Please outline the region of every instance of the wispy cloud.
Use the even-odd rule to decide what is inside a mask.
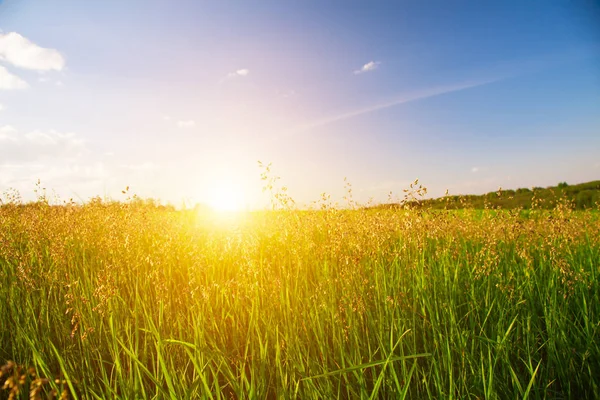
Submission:
[[[64,133],[53,130],[44,131],[36,130],[23,134],[9,124],[0,128],[0,160],[6,161],[25,162],[38,161],[43,158],[61,159],[65,160],[69,159],[73,159],[83,154],[86,150],[84,141],[74,133]]]
[[[2,103],[0,103],[0,112],[4,110],[4,107]]]
[[[378,61],[370,61],[362,66],[360,69],[354,71],[354,74],[359,74],[371,71],[373,71],[378,68],[378,66],[382,63]]]
[[[312,129],[332,123],[387,108],[414,101],[485,85],[502,80],[517,76],[542,70],[550,65],[555,65],[561,62],[565,59],[571,60],[585,58],[597,53],[598,46],[596,46],[582,48],[577,51],[553,54],[543,57],[514,61],[492,71],[487,71],[488,76],[493,75],[493,78],[474,80],[450,85],[440,86],[402,94],[389,101],[331,116],[303,125],[298,126],[285,133],[290,134],[294,134]],[[378,68],[379,62],[371,61],[363,66],[360,70],[355,71],[355,73],[361,73]]]
[[[231,79],[247,77],[250,73],[250,69],[242,68],[244,69],[239,69],[235,71],[229,73],[223,78],[218,82],[221,83]]]
[[[65,60],[61,53],[54,49],[44,48],[32,42],[16,32],[11,32],[4,34],[0,33],[0,59],[20,68],[41,71],[45,71],[54,70],[59,71],[63,69],[65,64]]]
[[[181,120],[177,121],[177,126],[180,128],[191,128],[196,126],[196,122],[193,120]]]
[[[445,86],[441,86],[403,94],[392,100],[339,114],[333,115],[292,129],[289,133],[293,134],[305,131],[354,117],[383,109],[418,100],[432,97],[448,93],[455,92],[471,88],[485,85],[503,79],[499,77],[491,79],[472,81]]]
[[[164,114],[161,118],[165,123],[172,124],[177,127],[181,129],[192,128],[196,126],[196,121],[192,119],[179,119],[172,117],[169,115]]]
[[[0,65],[0,90],[9,90],[24,89],[29,87],[28,83],[23,80],[17,76],[11,73],[4,67]]]
[[[475,166],[476,167],[472,167],[471,170],[472,173],[476,173],[479,172],[480,168],[479,170],[479,167]]]
[[[239,76],[244,77],[248,75],[249,75],[250,72],[249,69],[240,69],[236,71],[228,74],[229,77],[234,77]]]
[[[5,125],[0,127],[0,143],[4,141],[16,142],[17,140],[16,134],[18,131],[13,126],[9,125]]]
[[[297,95],[297,92],[294,90],[289,90],[285,91],[278,91],[278,96],[280,96],[284,98],[288,98],[293,97]]]

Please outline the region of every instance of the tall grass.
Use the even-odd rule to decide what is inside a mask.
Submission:
[[[0,361],[13,360],[15,364],[6,364],[0,382],[15,398],[28,398],[31,381],[37,398],[59,394],[73,398],[205,398],[209,399],[252,398],[456,398],[489,399],[598,398],[600,373],[600,220],[596,212],[574,212],[565,207],[550,211],[506,211],[340,210],[255,212],[227,220],[187,211],[174,211],[137,202],[54,206],[42,201],[30,205],[6,204],[0,208]],[[16,371],[19,364],[33,369]]]

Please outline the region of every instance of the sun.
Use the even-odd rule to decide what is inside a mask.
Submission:
[[[244,210],[246,206],[246,200],[244,192],[242,188],[232,184],[224,183],[216,186],[209,191],[208,204],[214,211],[221,212],[236,212]]]

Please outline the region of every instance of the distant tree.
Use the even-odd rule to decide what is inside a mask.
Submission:
[[[590,209],[595,207],[595,202],[600,196],[598,196],[598,191],[592,190],[584,190],[579,192],[576,198],[575,203],[577,209]]]
[[[421,200],[419,205],[425,208],[438,209],[458,209],[469,208],[482,209],[486,208],[499,209],[513,209],[517,208],[528,209],[534,208],[539,209],[551,209],[557,206],[561,201],[565,201],[578,209],[600,209],[600,180],[570,185],[565,182],[547,188],[535,187],[531,189],[521,188],[516,190],[501,190],[480,195],[447,196],[442,198]]]

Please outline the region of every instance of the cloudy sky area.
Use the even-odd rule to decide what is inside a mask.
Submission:
[[[344,176],[353,184],[356,199],[386,201],[389,192],[399,193],[416,177],[436,196],[449,193],[482,193],[496,189],[553,185],[563,180],[572,184],[600,178],[600,6],[588,1],[421,2],[309,1],[133,1],[0,0],[0,193],[14,187],[30,200],[37,180],[64,199],[86,200],[95,195],[121,199],[125,185],[138,195],[175,203],[207,201],[213,192],[225,188],[241,195],[251,208],[263,204],[257,161],[270,162],[295,199],[304,204],[327,192],[337,199],[343,197]]]

